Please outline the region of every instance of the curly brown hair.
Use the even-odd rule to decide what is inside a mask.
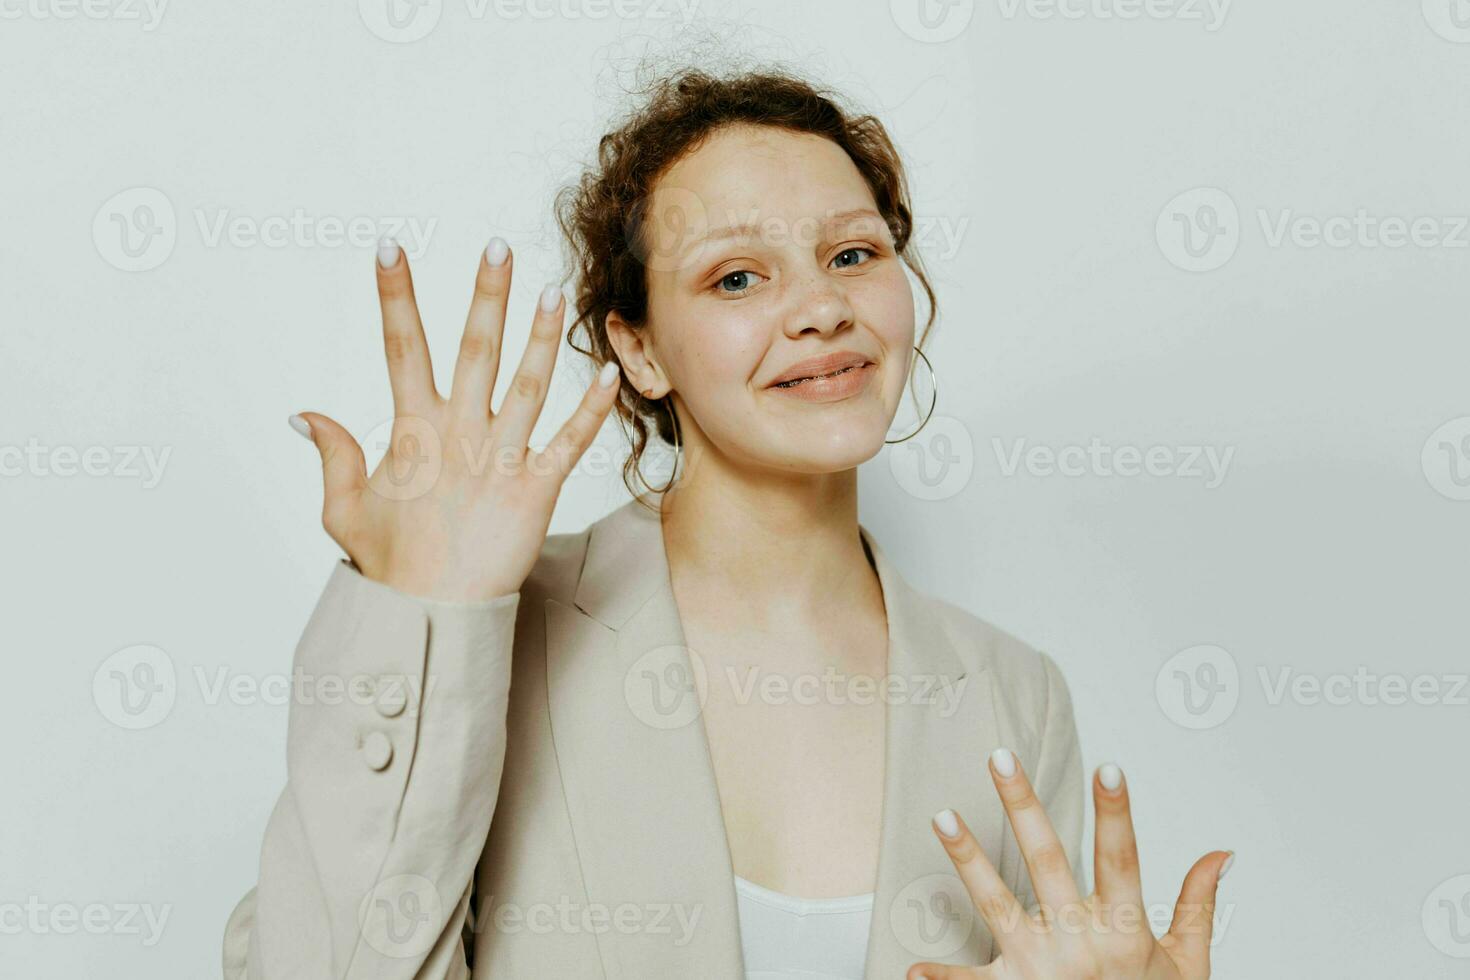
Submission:
[[[616,357],[607,329],[608,314],[615,311],[633,328],[645,327],[648,308],[646,268],[647,247],[642,232],[651,193],[661,174],[724,126],[752,124],[825,137],[844,149],[867,183],[899,254],[921,283],[930,311],[918,344],[921,348],[937,316],[936,298],[916,249],[911,247],[913,217],[905,170],[895,146],[877,117],[846,108],[838,94],[785,69],[771,68],[716,74],[702,68],[688,67],[656,77],[632,94],[641,96],[640,104],[600,138],[596,164],[555,195],[556,220],[569,247],[576,272],[574,299],[576,315],[567,334],[567,344],[599,366]],[[623,480],[635,498],[641,494],[632,481],[653,432],[672,446],[676,438],[674,414],[666,397],[650,403],[623,376],[615,407],[622,423],[630,430],[631,453],[623,467]],[[586,346],[578,346],[577,333],[585,334]]]

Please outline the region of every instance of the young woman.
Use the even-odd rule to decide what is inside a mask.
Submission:
[[[356,441],[332,419],[313,411],[291,419],[322,454],[325,529],[348,555],[334,570],[295,655],[307,676],[344,678],[353,697],[292,704],[288,735],[289,779],[266,830],[258,883],[230,916],[224,954],[226,978],[691,977],[695,978],[1206,977],[1211,911],[1228,852],[1210,852],[1188,872],[1169,934],[1156,941],[1143,911],[1126,784],[1115,765],[1094,773],[1096,890],[1084,897],[1081,852],[1084,777],[1067,687],[1052,660],[955,606],[913,590],[857,518],[857,466],[880,451],[918,362],[910,269],[935,303],[910,239],[912,215],[902,163],[878,120],[845,111],[837,98],[778,71],[721,78],[688,70],[655,83],[642,107],[601,140],[597,167],[560,198],[559,217],[578,264],[575,323],[599,372],[575,413],[541,452],[527,448],[557,360],[565,307],[559,286],[547,286],[501,408],[491,411],[514,256],[500,238],[482,256],[448,399],[436,392],[406,257],[390,242],[380,247],[376,271],[395,417],[388,454],[370,476]],[[678,476],[575,534],[546,535],[561,486],[613,408],[632,429],[631,484],[652,431],[679,451]]]

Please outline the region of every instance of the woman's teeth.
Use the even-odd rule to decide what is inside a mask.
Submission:
[[[851,370],[854,366],[850,365],[829,374],[825,374],[786,382],[779,383],[776,387],[793,387],[806,381],[837,376]]]

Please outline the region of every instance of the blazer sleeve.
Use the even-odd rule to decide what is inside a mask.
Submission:
[[[519,592],[476,603],[446,603],[410,596],[366,577],[346,558],[333,571],[295,651],[287,736],[287,781],[267,822],[257,882],[228,917],[223,944],[224,980],[380,980],[461,980],[470,976],[464,945],[473,874],[488,834],[504,761],[506,713]]]
[[[1045,675],[1045,705],[1038,761],[1031,775],[1034,788],[1067,854],[1080,895],[1086,896],[1091,890],[1082,853],[1085,784],[1079,740],[1069,688],[1057,665],[1048,654],[1039,652]],[[1018,881],[1017,897],[1023,907],[1034,910],[1038,900],[1023,861]]]

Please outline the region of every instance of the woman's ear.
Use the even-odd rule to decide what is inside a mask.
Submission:
[[[629,380],[641,392],[653,391],[651,398],[661,398],[662,372],[651,357],[652,352],[648,340],[649,331],[645,329],[634,329],[618,312],[609,312],[605,321],[609,341]]]

